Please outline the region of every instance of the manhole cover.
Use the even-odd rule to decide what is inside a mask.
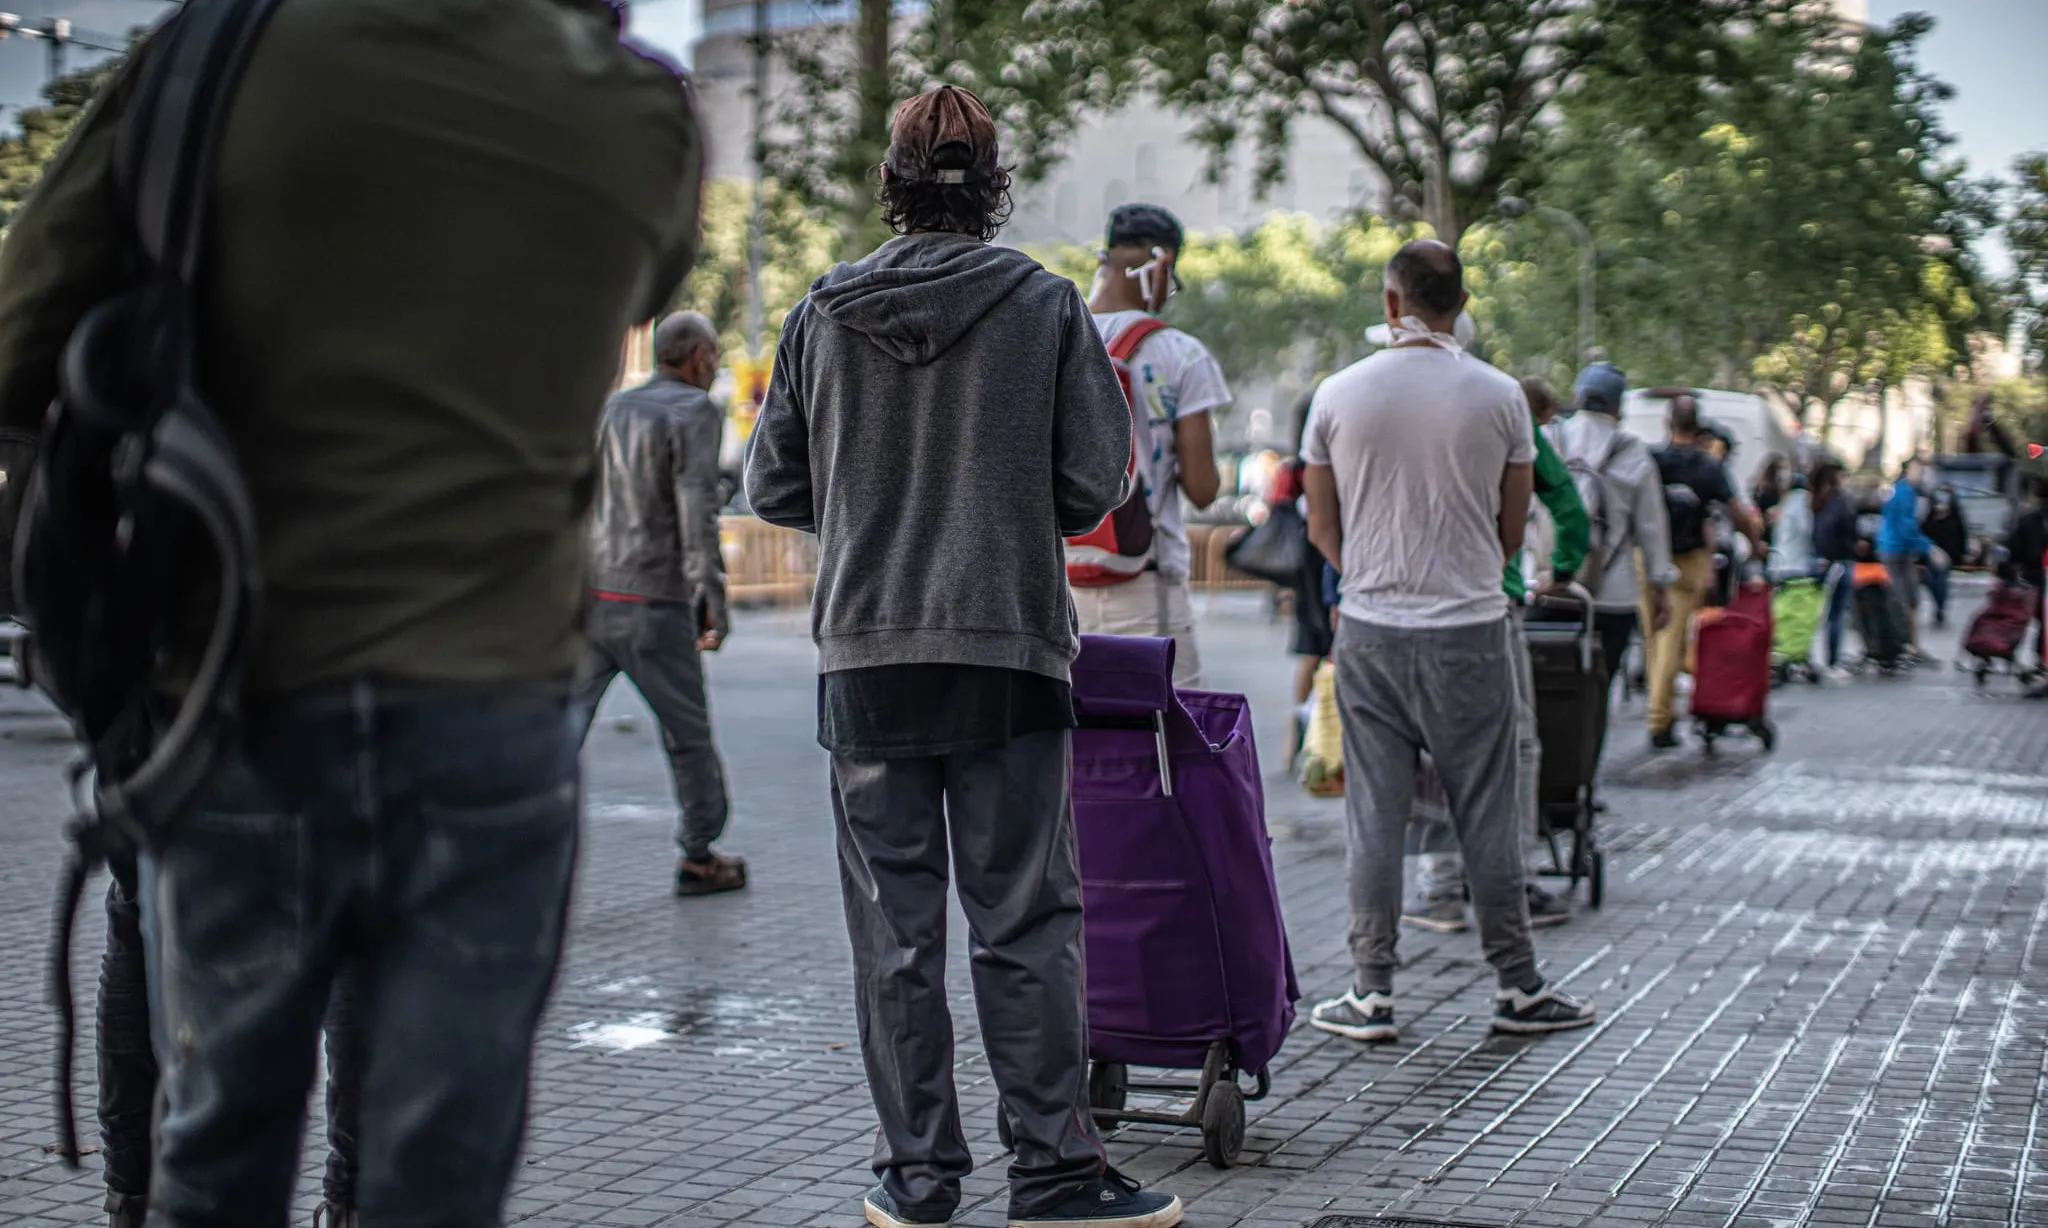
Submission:
[[[1488,1226],[1474,1224],[1467,1221],[1453,1221],[1407,1217],[1381,1217],[1338,1215],[1325,1217],[1315,1221],[1308,1228],[1488,1228]]]

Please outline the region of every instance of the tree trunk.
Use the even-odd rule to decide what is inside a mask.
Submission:
[[[1426,169],[1425,190],[1425,219],[1435,233],[1435,237],[1456,251],[1465,226],[1457,211],[1454,195],[1443,167],[1433,166]]]
[[[843,226],[849,258],[859,258],[879,242],[882,233],[873,187],[878,167],[887,156],[892,88],[890,57],[891,43],[891,0],[860,0],[856,29],[858,69],[854,139],[847,153],[846,172],[849,178],[849,210]]]

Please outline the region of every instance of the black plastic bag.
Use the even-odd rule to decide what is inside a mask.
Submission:
[[[1288,503],[1272,507],[1267,519],[1231,545],[1225,552],[1226,563],[1233,569],[1284,587],[1292,587],[1300,581],[1307,562],[1309,545],[1307,524],[1295,507]]]

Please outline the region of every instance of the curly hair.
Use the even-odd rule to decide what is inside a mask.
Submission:
[[[1012,177],[1008,168],[999,167],[974,182],[959,183],[915,182],[885,175],[877,192],[883,219],[893,233],[942,232],[970,234],[984,241],[991,241],[1012,216],[1014,206],[1011,196]]]

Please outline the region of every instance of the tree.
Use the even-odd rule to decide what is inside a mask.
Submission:
[[[1383,182],[1385,211],[1398,219],[1426,222],[1443,240],[1455,244],[1468,226],[1491,211],[1505,184],[1528,176],[1540,138],[1536,121],[1584,59],[1583,42],[1573,33],[1579,0],[1415,0],[1403,3],[1313,0],[1278,5],[1261,0],[1222,0],[1193,16],[1201,37],[1180,43],[1160,64],[1154,88],[1200,117],[1199,137],[1222,155],[1249,133],[1255,144],[1255,183],[1265,187],[1285,177],[1285,155],[1298,116],[1319,117],[1342,132]]]
[[[1633,56],[1592,66],[1558,105],[1560,124],[1544,154],[1539,199],[1582,218],[1600,250],[1599,337],[1611,356],[1644,382],[1777,388],[1807,417],[1825,427],[1837,402],[1851,392],[1944,370],[1966,351],[1966,334],[1982,317],[1982,284],[1969,253],[1984,221],[1974,193],[1941,155],[1947,143],[1935,111],[1947,88],[1918,70],[1913,52],[1928,23],[1910,18],[1892,28],[1848,34],[1823,15],[1793,9],[1715,41],[1714,83],[1665,91],[1648,106],[1638,80],[1619,71]],[[1518,351],[1570,361],[1575,254],[1555,227],[1530,219],[1502,229],[1468,255],[1493,270]]]
[[[1187,289],[1172,300],[1165,318],[1203,340],[1234,384],[1272,382],[1284,397],[1307,391],[1315,379],[1365,354],[1365,329],[1385,319],[1379,291],[1384,264],[1412,233],[1378,220],[1356,220],[1329,227],[1300,214],[1276,214],[1247,234],[1193,235],[1177,263]],[[1086,293],[1097,267],[1092,250],[1067,244],[1033,251],[1047,267],[1072,279]]]
[[[42,90],[46,105],[21,110],[18,133],[0,140],[0,230],[5,228],[40,180],[48,163],[54,158],[93,99],[118,70],[122,60],[117,56],[51,81]]]
[[[2005,237],[2014,262],[2014,273],[2007,286],[2008,303],[2021,315],[2027,363],[2032,370],[2041,370],[2048,347],[2048,152],[2035,152],[2019,158],[2014,165],[2015,179],[2010,189],[2010,211],[2005,223]]]
[[[1250,146],[1261,191],[1284,178],[1287,152],[1299,119],[1334,124],[1382,180],[1384,212],[1397,222],[1423,222],[1451,243],[1492,210],[1503,190],[1528,191],[1540,172],[1546,119],[1554,102],[1588,69],[1617,59],[1650,90],[1684,92],[1726,67],[1717,47],[1729,31],[1810,0],[1267,0],[1200,0],[1138,5],[1095,0],[944,0],[934,6],[933,37],[910,50],[924,75],[945,77],[984,92],[1004,123],[1025,178],[1036,178],[1055,160],[1081,109],[1113,110],[1145,95],[1195,117],[1197,137],[1213,150],[1215,175],[1239,146]]]
[[[749,281],[748,235],[753,189],[750,183],[716,180],[706,184],[702,210],[702,241],[699,260],[672,306],[705,313],[719,332],[727,354],[744,353]],[[841,239],[836,226],[812,213],[794,193],[770,181],[764,191],[764,257],[761,279],[765,348],[772,353],[785,317],[817,277],[831,268]]]
[[[771,50],[791,82],[789,91],[773,109],[775,132],[762,143],[767,172],[789,189],[810,211],[836,219],[847,252],[864,253],[885,238],[876,199],[877,169],[887,155],[889,115],[894,101],[909,89],[911,67],[896,44],[889,0],[860,0],[854,27],[826,25],[778,37]]]

